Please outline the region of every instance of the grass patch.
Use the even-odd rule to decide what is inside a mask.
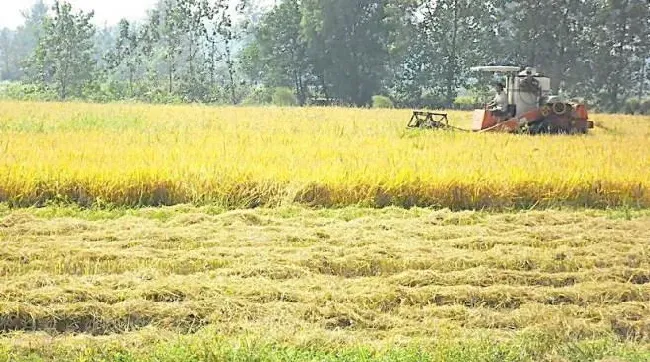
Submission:
[[[499,341],[488,337],[475,337],[462,340],[441,340],[425,347],[412,344],[387,348],[375,348],[364,346],[340,346],[316,345],[298,347],[251,337],[236,339],[225,339],[201,333],[194,336],[185,336],[168,340],[160,340],[144,345],[126,345],[115,339],[106,343],[85,342],[68,345],[59,342],[49,346],[27,348],[3,345],[0,349],[0,360],[42,361],[65,360],[73,361],[96,360],[121,362],[126,361],[285,361],[340,361],[359,362],[376,361],[380,362],[441,361],[483,362],[526,361],[621,361],[637,362],[646,361],[650,354],[646,348],[629,344],[620,344],[608,339],[588,340],[573,344],[562,344],[547,339],[542,335],[522,335],[508,342]]]

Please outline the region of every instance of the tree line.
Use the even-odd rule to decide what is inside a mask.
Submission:
[[[650,111],[650,3],[646,0],[555,0],[545,3],[529,0],[352,0],[282,0],[267,8],[255,0],[161,0],[147,13],[146,20],[136,23],[122,20],[116,26],[99,28],[92,23],[94,13],[77,10],[65,1],[56,0],[50,8],[40,1],[24,13],[25,23],[14,30],[0,30],[0,79],[8,81],[1,90],[7,97],[48,99],[82,99],[94,101],[136,100],[150,102],[203,102],[227,104],[313,104],[332,103],[360,106],[382,103],[403,107],[451,107],[477,103],[490,92],[491,76],[471,73],[469,68],[476,65],[513,65],[534,67],[551,77],[554,94],[582,98],[601,111]]]

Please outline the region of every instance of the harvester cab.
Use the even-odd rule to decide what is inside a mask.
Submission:
[[[474,71],[501,73],[505,75],[505,92],[507,100],[507,107],[504,111],[487,106],[483,109],[474,111],[472,131],[498,131],[511,132],[526,131],[530,133],[587,133],[588,129],[593,128],[593,122],[589,121],[586,106],[580,103],[567,101],[551,94],[551,79],[529,67],[524,69],[512,66],[482,66],[470,68]]]
[[[504,92],[491,103],[485,105],[483,109],[474,111],[471,132],[496,132],[537,134],[544,133],[564,133],[569,134],[586,133],[595,126],[593,122],[589,121],[586,106],[582,103],[564,100],[551,94],[551,80],[531,67],[523,68],[515,66],[481,66],[471,68],[472,71],[488,72],[505,76]],[[454,128],[443,122],[423,122],[430,112],[415,111],[408,127],[433,128]],[[444,120],[447,121],[447,114],[430,113],[434,115],[444,116]]]

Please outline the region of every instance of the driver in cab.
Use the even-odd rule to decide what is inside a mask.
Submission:
[[[502,117],[506,116],[507,111],[508,107],[508,101],[507,96],[504,90],[505,86],[501,83],[497,83],[495,87],[496,91],[495,97],[492,102],[488,104],[489,111],[493,113],[497,117]]]

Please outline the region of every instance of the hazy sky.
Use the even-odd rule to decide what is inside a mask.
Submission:
[[[111,25],[115,24],[122,18],[126,18],[130,20],[140,20],[144,18],[146,14],[146,10],[152,8],[157,0],[67,0],[72,4],[74,9],[83,9],[84,11],[95,10],[94,24],[102,26],[105,22]],[[13,28],[23,23],[23,19],[21,15],[20,11],[24,9],[29,9],[37,0],[0,0],[0,28],[6,27]],[[51,0],[43,1],[49,6],[54,2]]]

